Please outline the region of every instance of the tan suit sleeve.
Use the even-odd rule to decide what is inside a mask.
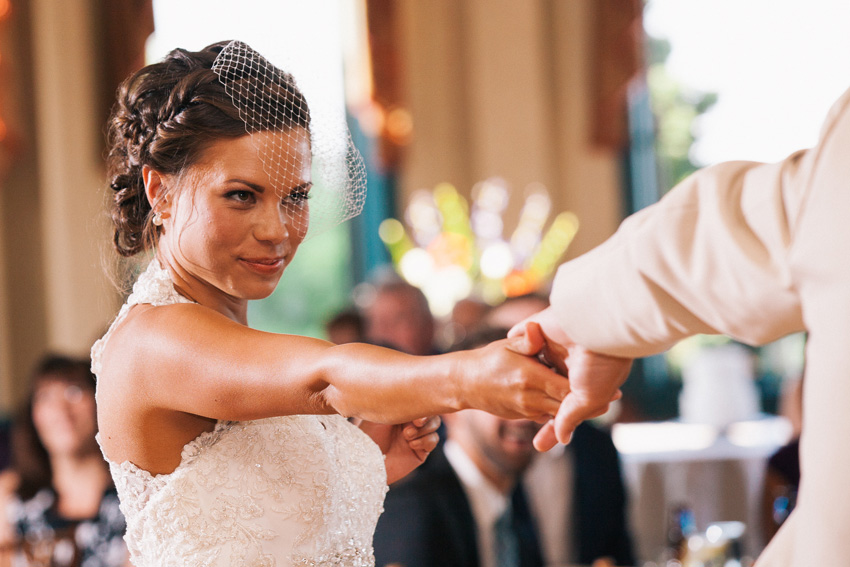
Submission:
[[[812,151],[795,153],[780,163],[729,162],[701,170],[681,183],[658,203],[626,219],[615,235],[594,251],[561,266],[554,281],[551,302],[565,331],[578,343],[597,352],[632,357],[659,353],[684,337],[698,333],[724,333],[748,344],[760,344],[803,328],[799,299],[788,265],[789,250],[793,243],[795,226],[815,156]]]
[[[850,300],[848,251],[850,243],[850,157],[850,94],[848,90],[833,107],[817,146],[773,165],[735,162],[704,169],[682,183],[657,204],[629,218],[611,239],[595,250],[561,267],[555,281],[551,300],[561,325],[575,342],[592,350],[632,357],[660,352],[681,338],[694,333],[724,333],[755,345],[804,328],[808,331],[801,454],[801,486],[796,509],[757,562],[758,567],[844,565],[850,555],[850,492],[845,488],[850,474],[850,455],[843,446],[850,437],[850,413],[846,412],[850,391]]]

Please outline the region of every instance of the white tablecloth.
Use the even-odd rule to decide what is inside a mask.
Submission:
[[[613,429],[614,440],[621,455],[624,477],[629,493],[629,515],[637,556],[642,561],[657,561],[665,548],[669,510],[679,505],[687,505],[693,510],[697,529],[703,531],[710,522],[733,520],[743,521],[747,524],[746,553],[755,557],[762,549],[760,509],[766,461],[773,452],[789,440],[790,426],[784,418],[766,417],[755,421],[735,423],[722,433],[712,426],[677,422],[618,424]]]

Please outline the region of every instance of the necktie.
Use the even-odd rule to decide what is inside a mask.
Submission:
[[[493,539],[496,563],[496,567],[521,567],[520,553],[519,548],[519,539],[513,525],[512,505],[509,501],[507,508],[494,524],[493,531]]]
[[[518,483],[511,496],[510,502],[504,513],[499,517],[494,525],[494,542],[497,567],[542,567],[543,561],[534,524],[534,520],[530,513],[522,485]]]

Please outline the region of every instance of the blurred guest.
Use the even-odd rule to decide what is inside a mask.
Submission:
[[[489,305],[478,299],[468,297],[457,302],[453,307],[450,320],[440,333],[441,344],[451,348],[467,339],[485,325],[485,321],[490,309]]]
[[[618,455],[609,435],[587,423],[578,428],[571,445],[538,456],[531,443],[540,425],[530,421],[501,419],[476,410],[468,410],[444,417],[449,437],[411,477],[392,486],[385,501],[385,512],[379,520],[374,543],[377,567],[399,564],[408,567],[490,567],[508,565],[524,567],[578,563],[590,564],[603,557],[624,566],[632,563],[631,545],[625,522],[625,491],[620,475]],[[483,332],[471,339],[470,347],[483,345],[505,334],[502,329]]]
[[[417,355],[435,354],[434,341],[435,323],[426,298],[420,289],[404,281],[395,280],[380,284],[371,303],[365,308],[366,330],[366,337],[369,343],[392,347],[408,354]]]
[[[765,473],[765,483],[763,493],[762,516],[763,536],[766,543],[770,541],[795,507],[800,483],[800,467],[799,448],[802,420],[802,404],[803,378],[789,382],[783,390],[779,413],[788,419],[792,427],[792,436],[791,441],[776,451],[768,460]]]
[[[504,302],[492,308],[486,318],[486,323],[488,327],[510,329],[519,322],[548,307],[549,303],[547,298],[533,293],[507,298]]]
[[[6,472],[0,480],[1,500],[7,504],[9,524],[2,531],[4,549],[14,548],[18,556],[52,565],[77,565],[88,567],[126,565],[127,552],[123,539],[125,524],[109,471],[96,441],[95,384],[89,361],[58,356],[46,356],[32,374],[29,395],[12,428],[12,470]]]
[[[796,503],[800,480],[799,441],[798,436],[781,448],[769,458],[765,475],[765,482],[763,498],[763,513],[762,520],[765,543],[769,542],[794,509]]]
[[[325,329],[328,340],[336,344],[343,344],[359,342],[364,342],[365,338],[365,324],[363,318],[357,310],[353,309],[345,309],[334,316],[326,322]]]

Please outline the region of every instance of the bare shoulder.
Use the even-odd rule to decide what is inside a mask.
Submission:
[[[264,391],[269,395],[282,396],[287,388],[292,393],[303,390],[299,377],[313,378],[304,368],[315,366],[316,355],[330,345],[324,341],[292,335],[282,335],[254,330],[204,306],[184,303],[159,306],[140,305],[134,307],[109,338],[101,358],[99,403],[112,408],[121,408],[121,412],[177,411],[217,419],[245,419],[257,417],[257,393]]]
[[[98,408],[99,420],[106,423],[137,419],[141,415],[157,409],[158,396],[153,395],[168,382],[169,377],[180,364],[180,353],[185,353],[187,343],[203,339],[204,334],[215,335],[225,323],[238,325],[204,307],[194,304],[174,304],[158,306],[144,304],[134,306],[123,321],[114,329],[103,348],[101,367],[98,378]]]
[[[120,454],[136,463],[150,463],[150,470],[165,470],[159,459],[160,447],[173,446],[164,459],[170,464],[184,443],[219,420],[238,421],[285,415],[329,411],[319,393],[327,386],[327,365],[323,353],[333,345],[317,339],[253,330],[211,309],[197,304],[182,303],[161,306],[137,305],[114,330],[103,350],[98,390],[98,419],[105,448],[113,460]],[[150,447],[150,439],[157,439],[158,447]]]
[[[147,383],[150,374],[162,365],[157,363],[171,351],[181,351],[186,344],[201,341],[208,337],[234,333],[247,328],[230,320],[208,308],[192,303],[181,303],[160,306],[138,305],[132,308],[125,319],[115,329],[104,346],[102,362],[102,373],[109,378],[103,381],[113,384],[127,383],[133,386],[140,379]]]
[[[191,330],[207,317],[211,310],[194,304],[175,304],[162,306],[138,305],[132,308],[125,319],[115,328],[104,347],[101,370],[98,377],[97,409],[101,443],[110,459],[116,462],[130,461],[155,474],[171,472],[178,462],[182,446],[188,441],[214,426],[214,421],[162,406],[160,389],[167,388],[170,373],[163,371],[168,348],[178,351],[182,348],[181,341],[191,340]],[[213,321],[225,317],[212,317]]]

